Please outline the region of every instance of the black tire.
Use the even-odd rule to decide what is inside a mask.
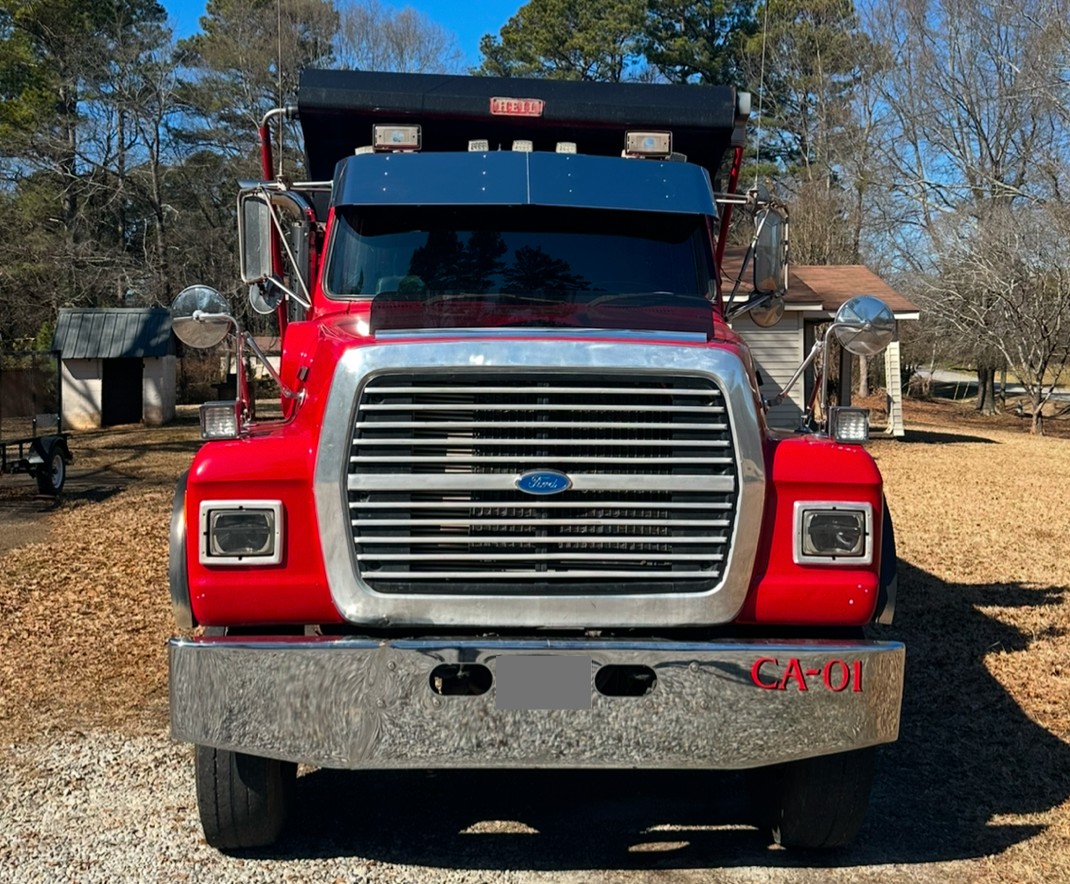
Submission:
[[[295,799],[297,764],[198,745],[195,749],[195,774],[198,809],[206,841],[212,847],[224,850],[261,847],[273,844],[283,829]]]
[[[760,827],[771,833],[776,843],[789,847],[808,848],[828,848],[846,845],[858,834],[868,805],[874,770],[875,747],[802,760],[747,771],[747,785]]]
[[[44,463],[37,467],[35,474],[39,492],[42,494],[55,496],[62,490],[66,477],[66,461],[62,444],[55,444],[49,451]]]

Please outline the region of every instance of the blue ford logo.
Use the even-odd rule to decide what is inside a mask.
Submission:
[[[534,495],[553,495],[567,490],[572,486],[572,481],[566,474],[551,470],[541,470],[524,473],[515,480],[515,486],[523,492]]]

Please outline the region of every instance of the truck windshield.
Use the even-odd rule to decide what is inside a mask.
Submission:
[[[708,331],[712,322],[712,258],[703,216],[535,206],[483,206],[453,207],[342,207],[337,210],[325,281],[327,293],[333,297],[370,299],[378,327],[446,327],[460,325],[571,325],[621,328],[622,310],[629,314],[623,327]]]

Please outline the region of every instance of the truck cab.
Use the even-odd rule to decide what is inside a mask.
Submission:
[[[286,824],[297,762],[333,768],[569,767],[746,769],[757,816],[783,844],[810,847],[846,844],[860,826],[872,775],[873,747],[897,737],[904,656],[902,644],[865,639],[864,626],[891,617],[895,584],[894,545],[877,467],[858,441],[856,413],[823,409],[796,435],[770,431],[747,344],[732,330],[718,271],[730,207],[755,199],[717,195],[712,184],[726,153],[733,157],[729,192],[737,179],[748,101],[732,89],[317,71],[304,74],[295,110],[304,131],[309,182],[275,177],[265,120],[265,181],[244,184],[238,204],[243,275],[258,309],[277,310],[282,332],[282,420],[256,421],[240,378],[238,399],[202,408],[204,446],[177,490],[172,521],[171,594],[177,623],[198,633],[170,642],[172,734],[195,745],[198,801],[208,843],[224,848],[270,844]],[[249,343],[217,292],[194,286],[175,301],[175,332],[203,346],[233,334],[240,349]],[[755,288],[737,305],[773,322],[784,249],[776,215],[756,242]],[[832,326],[841,339],[872,348],[887,336],[881,308],[863,298]]]

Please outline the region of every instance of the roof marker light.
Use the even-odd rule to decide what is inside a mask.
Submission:
[[[375,124],[373,128],[373,143],[376,151],[418,151],[421,147],[421,127],[417,125],[387,125]]]
[[[626,135],[625,156],[634,157],[668,158],[672,153],[672,136],[670,132],[630,131]]]

